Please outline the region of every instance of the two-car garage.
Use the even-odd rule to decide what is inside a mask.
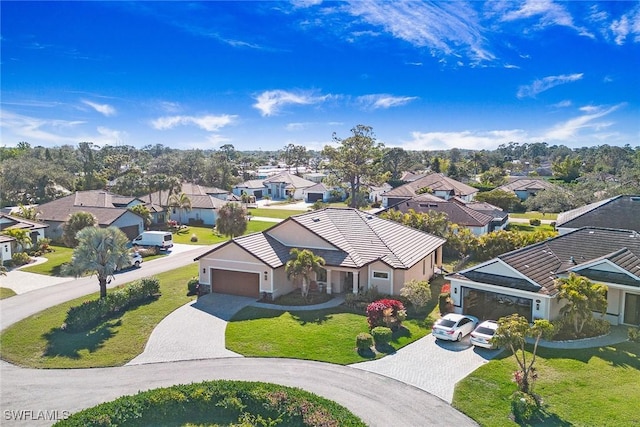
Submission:
[[[219,269],[211,269],[211,288],[212,292],[237,295],[258,298],[260,297],[260,285],[259,283],[260,277],[258,273],[247,272]]]

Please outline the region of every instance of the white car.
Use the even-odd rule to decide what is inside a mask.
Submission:
[[[123,266],[123,267],[119,269],[117,267],[116,271],[124,270],[129,268],[132,267],[139,268],[141,265],[143,261],[143,257],[137,252],[132,252],[129,257],[130,263],[129,265]]]
[[[486,320],[478,325],[475,329],[471,334],[470,340],[473,345],[485,348],[493,349],[498,347],[493,343],[491,341],[498,327],[498,323],[493,320]]]
[[[450,313],[437,320],[432,329],[432,333],[436,339],[455,341],[461,341],[463,337],[471,333],[475,328],[478,323],[478,319],[474,316],[452,313]]]

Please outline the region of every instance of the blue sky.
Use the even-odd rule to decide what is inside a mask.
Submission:
[[[29,2],[7,1],[1,2],[1,146],[12,146],[22,140],[34,145],[53,146],[89,141],[101,146],[123,144],[139,147],[157,143],[177,148],[214,148],[231,143],[239,150],[277,150],[290,143],[318,150],[331,141],[333,132],[343,139],[356,124],[371,125],[378,140],[388,146],[422,150],[458,148],[491,149],[508,142],[540,142],[578,147],[600,144],[640,146],[640,2],[463,1],[439,2],[324,2],[314,0],[286,2],[98,2]]]

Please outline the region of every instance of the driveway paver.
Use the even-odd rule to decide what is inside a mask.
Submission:
[[[430,334],[402,348],[395,353],[376,360],[349,365],[354,368],[361,369],[387,376],[424,390],[442,399],[451,404],[456,383],[487,362],[497,355],[501,350],[476,349],[469,341],[469,335],[460,342],[447,342],[437,340]]]

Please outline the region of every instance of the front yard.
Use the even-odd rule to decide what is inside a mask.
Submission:
[[[331,309],[310,311],[283,311],[251,307],[247,307],[236,314],[227,326],[225,342],[228,349],[249,357],[278,357],[313,360],[344,365],[370,360],[356,352],[356,337],[358,333],[369,331],[365,314],[356,314],[342,306]],[[391,345],[396,350],[428,334],[431,330],[417,320],[404,320],[402,329],[394,337]],[[377,353],[374,357],[378,358],[384,356],[384,353]]]
[[[624,342],[608,347],[574,350],[563,350],[539,348],[536,361],[539,378],[535,385],[534,391],[542,396],[546,406],[545,419],[531,425],[568,426],[627,426],[640,425],[640,414],[637,403],[640,398],[640,343]],[[517,366],[512,354],[504,353],[481,367],[457,384],[452,405],[484,426],[513,426],[517,424],[510,419],[510,396],[517,388],[511,377]]]

